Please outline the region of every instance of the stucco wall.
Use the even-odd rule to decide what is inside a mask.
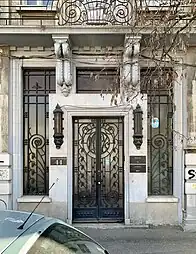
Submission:
[[[178,203],[160,203],[162,202],[154,203],[135,203],[130,202],[130,218],[131,224],[138,225],[138,224],[143,225],[147,224],[158,225],[177,225],[179,224],[178,219]]]
[[[45,215],[45,216],[54,217],[60,219],[64,221],[67,221],[67,206],[66,202],[56,202],[54,201],[50,203],[43,203],[39,205],[35,212],[35,213],[39,213]],[[35,207],[38,203],[37,202],[25,203],[21,203],[18,203],[18,210],[27,211],[31,212]]]

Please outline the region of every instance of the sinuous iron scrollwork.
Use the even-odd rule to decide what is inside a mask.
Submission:
[[[147,91],[148,97],[148,191],[149,195],[172,195],[173,169],[173,133],[173,100],[172,85],[168,86],[160,82],[160,84],[155,90],[153,84],[149,84]],[[158,125],[152,125],[154,119],[158,120]]]
[[[107,219],[123,220],[123,122],[121,118],[109,119],[86,119],[74,119],[74,210],[73,212],[75,220],[86,219],[96,220]]]
[[[29,193],[36,194],[36,193],[38,189],[39,194],[44,194],[45,192],[45,184],[46,184],[44,180],[45,179],[45,175],[48,174],[48,169],[47,167],[47,172],[45,166],[46,146],[46,140],[42,135],[38,134],[31,134],[31,128],[29,128],[29,155],[28,168],[29,178],[27,190]]]
[[[172,140],[168,139],[167,135],[160,134],[156,134],[158,135],[153,136],[151,142],[152,147],[151,152],[152,150],[151,157],[151,190],[153,195],[171,195],[172,193]]]
[[[57,13],[59,17],[59,25],[67,25],[72,24],[78,25],[82,24],[91,25],[131,25],[133,20],[133,3],[129,0],[59,0],[57,4]]]
[[[49,113],[48,97],[49,93],[55,91],[55,74],[54,70],[29,70],[25,69],[24,72],[24,85],[23,96],[24,100],[23,104],[24,110],[24,130],[23,134],[24,138],[24,144],[23,148],[24,152],[23,156],[24,170],[24,195],[39,195],[48,194],[49,168],[49,132],[48,128],[49,122]]]

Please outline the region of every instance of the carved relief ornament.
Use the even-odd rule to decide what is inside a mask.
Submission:
[[[70,45],[69,38],[64,38],[66,39],[59,39],[55,40],[54,46],[55,54],[57,59],[56,68],[56,80],[57,84],[60,88],[61,92],[66,96],[68,96],[69,95],[72,88],[72,84],[71,65],[71,49]]]

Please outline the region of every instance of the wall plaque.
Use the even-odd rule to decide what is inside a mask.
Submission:
[[[130,156],[130,164],[146,164],[146,156]]]
[[[130,173],[146,173],[146,156],[130,156]]]
[[[146,173],[146,165],[130,165],[130,173]]]
[[[59,166],[63,165],[67,165],[67,157],[51,157],[50,160],[50,164],[53,165],[59,165]]]

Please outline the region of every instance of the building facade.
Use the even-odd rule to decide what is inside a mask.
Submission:
[[[63,219],[69,223],[78,222],[121,222],[125,224],[155,225],[162,224],[194,224],[196,205],[194,178],[190,179],[190,172],[186,174],[186,168],[193,171],[196,161],[194,151],[194,69],[188,69],[188,75],[184,75],[183,62],[196,63],[193,55],[194,45],[185,51],[179,51],[175,59],[182,63],[174,66],[176,75],[170,89],[161,88],[156,90],[152,87],[146,90],[141,87],[142,80],[148,78],[145,70],[149,68],[149,61],[140,61],[140,53],[143,49],[144,38],[148,32],[146,28],[138,33],[133,30],[133,4],[128,1],[97,1],[97,5],[92,1],[12,1],[4,0],[1,5],[0,32],[1,56],[0,117],[0,209],[32,210],[40,199],[45,196],[38,208],[37,212]],[[193,137],[189,143],[181,137]],[[121,16],[119,11],[126,13]]]

